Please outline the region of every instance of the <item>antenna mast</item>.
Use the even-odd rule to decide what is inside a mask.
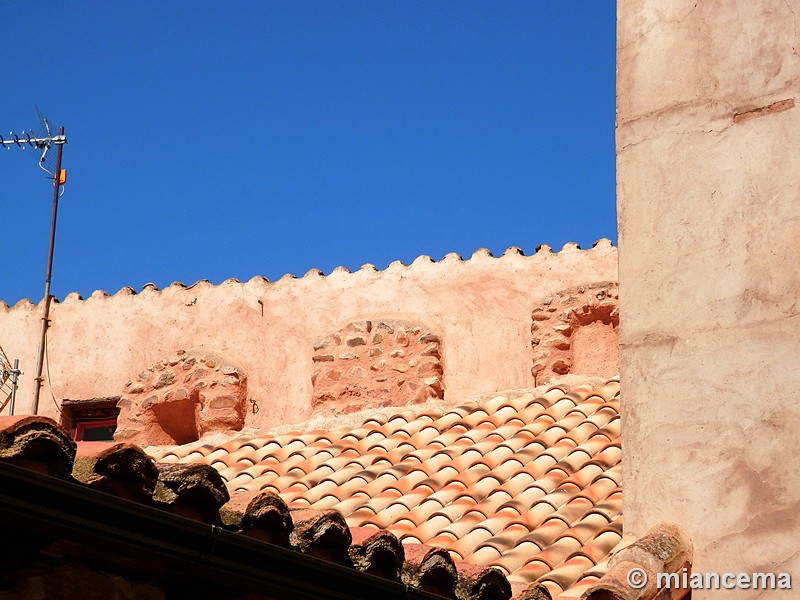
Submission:
[[[24,148],[27,146],[34,147],[43,151],[39,161],[40,168],[52,176],[54,188],[49,247],[43,304],[42,329],[37,364],[32,411],[34,415],[38,414],[39,399],[43,380],[42,374],[51,301],[50,288],[55,237],[58,201],[62,192],[62,187],[66,182],[66,172],[61,169],[63,146],[67,141],[63,125],[58,134],[53,136],[48,120],[36,109],[41,124],[48,135],[41,137],[36,136],[32,130],[19,136],[11,132],[11,139],[5,140],[0,134],[0,145],[8,150],[13,146]],[[51,145],[56,145],[57,151],[56,163],[53,171],[48,170],[46,162]]]
[[[23,374],[19,367],[19,360],[15,358],[13,368],[1,346],[0,349],[0,414],[10,402],[9,411],[9,416],[14,414],[18,375]],[[10,385],[6,384],[10,381]],[[7,397],[3,398],[7,393]]]

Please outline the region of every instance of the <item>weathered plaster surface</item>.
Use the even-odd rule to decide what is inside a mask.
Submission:
[[[530,318],[533,303],[554,291],[596,280],[616,281],[617,250],[605,239],[589,250],[580,250],[571,243],[556,254],[545,246],[533,256],[523,256],[518,249],[510,249],[501,257],[493,257],[486,251],[478,251],[467,262],[452,254],[437,262],[422,256],[407,267],[398,262],[379,272],[369,265],[354,273],[338,268],[325,277],[315,270],[298,279],[287,277],[272,283],[257,277],[243,284],[232,279],[217,286],[201,282],[187,288],[176,283],[161,291],[149,286],[136,295],[127,287],[110,297],[101,291],[82,301],[75,293],[52,307],[48,349],[52,392],[58,400],[120,395],[139,372],[187,347],[221,353],[246,373],[248,400],[244,426],[261,428],[304,420],[312,416],[313,375],[318,365],[313,360],[315,342],[357,320],[397,320],[424,324],[441,337],[441,357],[447,394],[456,398],[503,389],[534,387],[531,371]],[[21,380],[16,413],[30,411],[41,314],[39,308],[23,300],[11,309],[0,303],[0,339],[9,357],[18,357],[26,374]],[[47,384],[40,399],[41,414],[59,418]]]
[[[800,106],[800,60],[797,16],[800,12],[799,0],[734,1],[618,0],[617,88],[618,98],[617,162],[620,256],[621,373],[624,392],[626,530],[637,535],[658,520],[675,520],[687,529],[695,543],[695,571],[787,571],[800,578],[800,460],[800,415],[797,349],[800,345],[800,185]],[[730,598],[760,597],[764,591],[730,592]],[[707,591],[693,597],[713,597]]]

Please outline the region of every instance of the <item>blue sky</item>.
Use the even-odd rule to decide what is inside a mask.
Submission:
[[[0,132],[39,129],[35,105],[67,133],[63,167],[68,170],[68,184],[59,206],[52,293],[62,299],[73,290],[87,298],[97,288],[113,294],[127,284],[137,290],[150,281],[162,288],[175,281],[276,278],[317,268],[327,274],[339,264],[353,270],[368,262],[382,269],[396,259],[407,264],[423,253],[437,260],[452,251],[467,257],[483,246],[498,255],[514,244],[530,255],[543,242],[557,249],[570,240],[588,248],[600,237],[616,238],[614,194],[614,117],[615,1],[371,1],[195,2],[0,2],[6,40],[0,60],[5,90],[0,99]],[[12,305],[26,296],[37,302],[43,294],[53,185],[37,167],[33,150],[0,151],[0,204],[3,224],[0,298]]]

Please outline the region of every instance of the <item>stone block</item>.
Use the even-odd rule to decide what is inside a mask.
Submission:
[[[348,352],[336,355],[325,351],[331,344],[315,343],[313,361],[318,362],[346,363],[346,367],[336,369],[338,377],[323,376],[318,372],[312,377],[314,413],[339,414],[351,410],[355,402],[361,409],[380,406],[401,406],[410,402],[422,402],[431,397],[442,397],[444,389],[441,380],[443,369],[441,363],[441,336],[418,324],[405,322],[373,320],[350,323],[320,339],[327,340],[344,339],[348,348],[354,348],[371,343],[367,353]],[[423,383],[425,378],[436,378],[439,383],[432,387]],[[387,363],[386,354],[391,358]]]
[[[247,378],[243,370],[221,355],[204,350],[183,352],[161,361],[146,371],[148,377],[142,382],[129,386],[121,396],[117,432],[114,439],[144,446],[162,444],[182,444],[197,440],[199,436],[212,431],[243,428],[247,388]],[[141,399],[148,387],[151,391],[146,398]],[[194,368],[201,363],[208,368]],[[159,374],[150,381],[154,373]]]

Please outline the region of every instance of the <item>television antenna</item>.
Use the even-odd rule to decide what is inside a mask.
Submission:
[[[0,134],[0,145],[8,151],[15,146],[24,149],[30,147],[42,151],[38,161],[40,168],[51,176],[54,186],[54,190],[49,247],[43,304],[42,329],[37,362],[37,374],[35,378],[34,395],[32,414],[38,414],[39,397],[43,381],[42,373],[51,301],[50,291],[58,202],[66,182],[66,171],[61,169],[63,147],[67,142],[64,127],[61,126],[58,134],[54,135],[49,122],[37,107],[36,111],[41,125],[46,135],[38,135],[32,130],[20,134],[10,133],[8,141]],[[56,147],[55,165],[51,163],[52,154],[51,150],[52,146]]]
[[[22,149],[33,148],[41,152],[38,162],[40,168],[51,176],[55,178],[56,167],[53,155],[50,151],[54,145],[60,149],[67,141],[62,128],[59,134],[54,134],[46,117],[45,117],[37,107],[36,111],[41,126],[44,131],[44,135],[39,135],[32,130],[24,131],[17,135],[13,131],[9,133],[8,140],[0,134],[0,144],[4,149],[9,150],[16,146]]]
[[[3,349],[0,346],[0,414],[10,402],[9,415],[13,415],[15,403],[18,376],[24,373],[19,368],[19,360],[15,359],[12,366]]]

